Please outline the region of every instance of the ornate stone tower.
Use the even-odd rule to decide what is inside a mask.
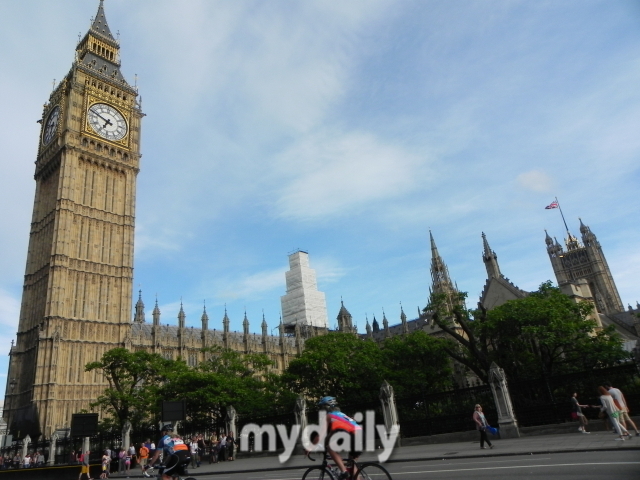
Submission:
[[[448,272],[448,268],[439,253],[432,234],[430,231],[430,239],[432,255],[431,268],[432,285],[430,290],[430,297],[436,294],[440,294],[444,296],[444,307],[449,314],[451,314],[455,305],[460,305],[463,309],[467,309],[464,303],[459,297],[459,292],[456,285],[452,282]]]
[[[72,413],[88,408],[105,387],[97,374],[84,372],[84,364],[99,359],[106,350],[122,345],[131,327],[134,225],[136,178],[139,168],[140,125],[142,116],[136,90],[127,83],[120,72],[119,43],[109,29],[101,0],[90,29],[77,45],[75,60],[69,72],[52,93],[42,112],[42,127],[35,167],[36,189],[16,346],[11,349],[7,385],[4,414],[14,435],[49,436],[57,429],[69,426]]]
[[[501,278],[502,276],[497,259],[497,254],[493,251],[489,245],[488,241],[484,232],[482,232],[483,246],[483,261],[485,265],[487,272],[487,279],[496,278]]]
[[[595,301],[598,312],[608,314],[617,313],[625,310],[601,246],[595,235],[580,219],[580,229],[582,240],[582,245],[576,237],[567,232],[568,236],[566,243],[567,250],[565,251],[558,241],[547,234],[545,239],[547,250],[557,281],[560,286],[570,283],[574,283],[580,279],[586,279]]]
[[[353,321],[352,316],[349,312],[344,305],[343,301],[341,299],[341,307],[337,316],[338,326],[338,331],[345,333],[357,333],[357,329],[353,325]]]

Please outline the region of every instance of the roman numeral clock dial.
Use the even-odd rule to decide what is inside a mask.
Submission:
[[[127,133],[128,129],[126,121],[122,114],[112,106],[101,103],[95,103],[88,108],[88,122],[94,131],[100,136],[108,140],[115,141],[121,140]]]
[[[59,106],[55,106],[47,118],[44,129],[43,134],[43,144],[46,145],[50,143],[56,133],[60,115],[60,110]]]

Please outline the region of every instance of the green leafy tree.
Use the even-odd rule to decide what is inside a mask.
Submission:
[[[385,379],[391,383],[399,396],[418,395],[440,390],[451,385],[451,362],[445,349],[445,341],[433,337],[422,331],[417,331],[408,335],[393,337],[379,345],[370,340],[364,340],[354,335],[335,333],[312,338],[306,342],[304,352],[291,362],[283,377],[292,390],[312,398],[318,398],[327,395],[336,396],[343,405],[352,405],[377,403],[381,384]]]
[[[384,376],[394,387],[395,392],[399,397],[412,396],[437,392],[451,387],[453,381],[451,360],[447,352],[448,341],[433,336],[421,330],[417,330],[405,336],[395,336],[385,340],[382,346]]]
[[[280,407],[291,409],[296,396],[284,387],[279,377],[270,372],[272,362],[263,354],[243,354],[217,347],[206,349],[207,359],[195,368],[188,367],[182,359],[168,360],[158,355],[141,351],[133,353],[121,347],[106,352],[100,360],[86,365],[86,371],[98,370],[106,377],[109,386],[91,406],[100,408],[106,414],[101,422],[104,429],[119,431],[127,420],[137,429],[146,427],[158,421],[162,400],[173,401],[185,400],[187,412],[186,427],[197,429],[213,427],[224,418],[227,406],[233,405],[240,414],[256,416],[269,414]]]
[[[447,309],[448,299],[445,294],[432,294],[430,302],[423,311],[425,318],[431,313],[432,321],[446,333],[449,341],[443,347],[450,357],[466,367],[484,381],[488,381],[488,373],[491,365],[490,346],[484,331],[477,331],[474,323],[469,317],[469,313],[460,306],[466,297],[466,293],[459,293],[459,302],[453,302],[454,306],[452,313]],[[486,318],[486,310],[481,312],[481,320]]]
[[[282,378],[292,391],[314,399],[329,395],[337,397],[342,405],[352,405],[364,402],[368,403],[376,400],[385,372],[381,367],[384,363],[383,353],[375,342],[363,340],[355,335],[340,333],[329,333],[329,334],[311,338],[306,341],[304,351],[290,363]]]
[[[195,429],[213,428],[226,416],[226,407],[232,404],[239,414],[257,417],[270,414],[283,407],[291,411],[295,396],[284,389],[278,377],[270,372],[271,361],[265,354],[244,354],[219,347],[212,347],[205,350],[207,359],[195,368],[184,367],[180,369],[174,369],[167,377],[159,392],[164,399],[186,400],[187,416],[186,427]]]
[[[117,348],[105,352],[99,361],[88,363],[85,367],[86,371],[98,371],[104,376],[109,385],[91,406],[93,408],[97,407],[107,414],[103,423],[103,427],[120,430],[128,419],[135,429],[146,426],[153,421],[153,417],[157,410],[158,388],[175,365],[170,361],[164,359],[158,355],[143,351],[131,352],[124,348]]]
[[[217,346],[202,350],[206,353],[207,359],[198,366],[200,370],[233,377],[244,378],[267,374],[273,363],[265,354],[252,353],[244,354]]]
[[[594,306],[589,302],[575,302],[547,281],[535,292],[524,298],[510,301],[489,311],[482,309],[475,311],[473,320],[460,308],[453,309],[453,317],[443,314],[442,300],[435,295],[427,309],[434,312],[433,320],[456,342],[447,347],[450,355],[486,381],[492,361],[502,367],[510,378],[537,377],[608,366],[628,359],[629,355],[622,349],[622,342],[613,327],[597,330],[597,324],[589,318]]]

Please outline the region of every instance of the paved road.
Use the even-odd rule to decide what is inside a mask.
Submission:
[[[584,452],[532,455],[522,455],[506,457],[453,459],[390,463],[386,465],[394,480],[416,480],[420,479],[435,480],[487,480],[520,478],[552,480],[576,480],[595,479],[636,480],[640,479],[640,455],[638,451],[604,451],[602,452]],[[198,475],[197,480],[300,480],[303,470],[286,470],[261,473],[213,474]]]

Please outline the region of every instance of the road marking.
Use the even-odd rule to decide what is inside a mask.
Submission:
[[[485,467],[479,468],[450,469],[440,470],[428,470],[408,472],[391,472],[392,476],[410,474],[434,473],[453,472],[487,470],[508,469],[536,468],[555,467],[581,466],[590,465],[640,465],[640,462],[600,462],[596,463],[582,463],[560,464],[534,465],[510,466]]]
[[[525,459],[518,459],[508,460],[492,461],[488,460],[479,462],[472,461],[468,462],[454,462],[456,463],[450,461],[446,463],[439,463],[439,465],[447,465],[458,464],[456,465],[473,464],[475,465],[480,464],[488,464],[516,462],[521,462],[526,460],[530,460],[534,459],[539,460],[548,460],[552,457],[528,457]],[[399,468],[415,468],[415,464],[410,466],[402,466]],[[413,462],[414,463],[424,463],[424,461],[421,462],[417,461]]]
[[[297,475],[294,477],[269,476],[265,476],[266,474],[259,476],[250,476],[246,478],[253,479],[263,479],[268,478],[271,480],[299,480],[301,477],[301,475]]]

